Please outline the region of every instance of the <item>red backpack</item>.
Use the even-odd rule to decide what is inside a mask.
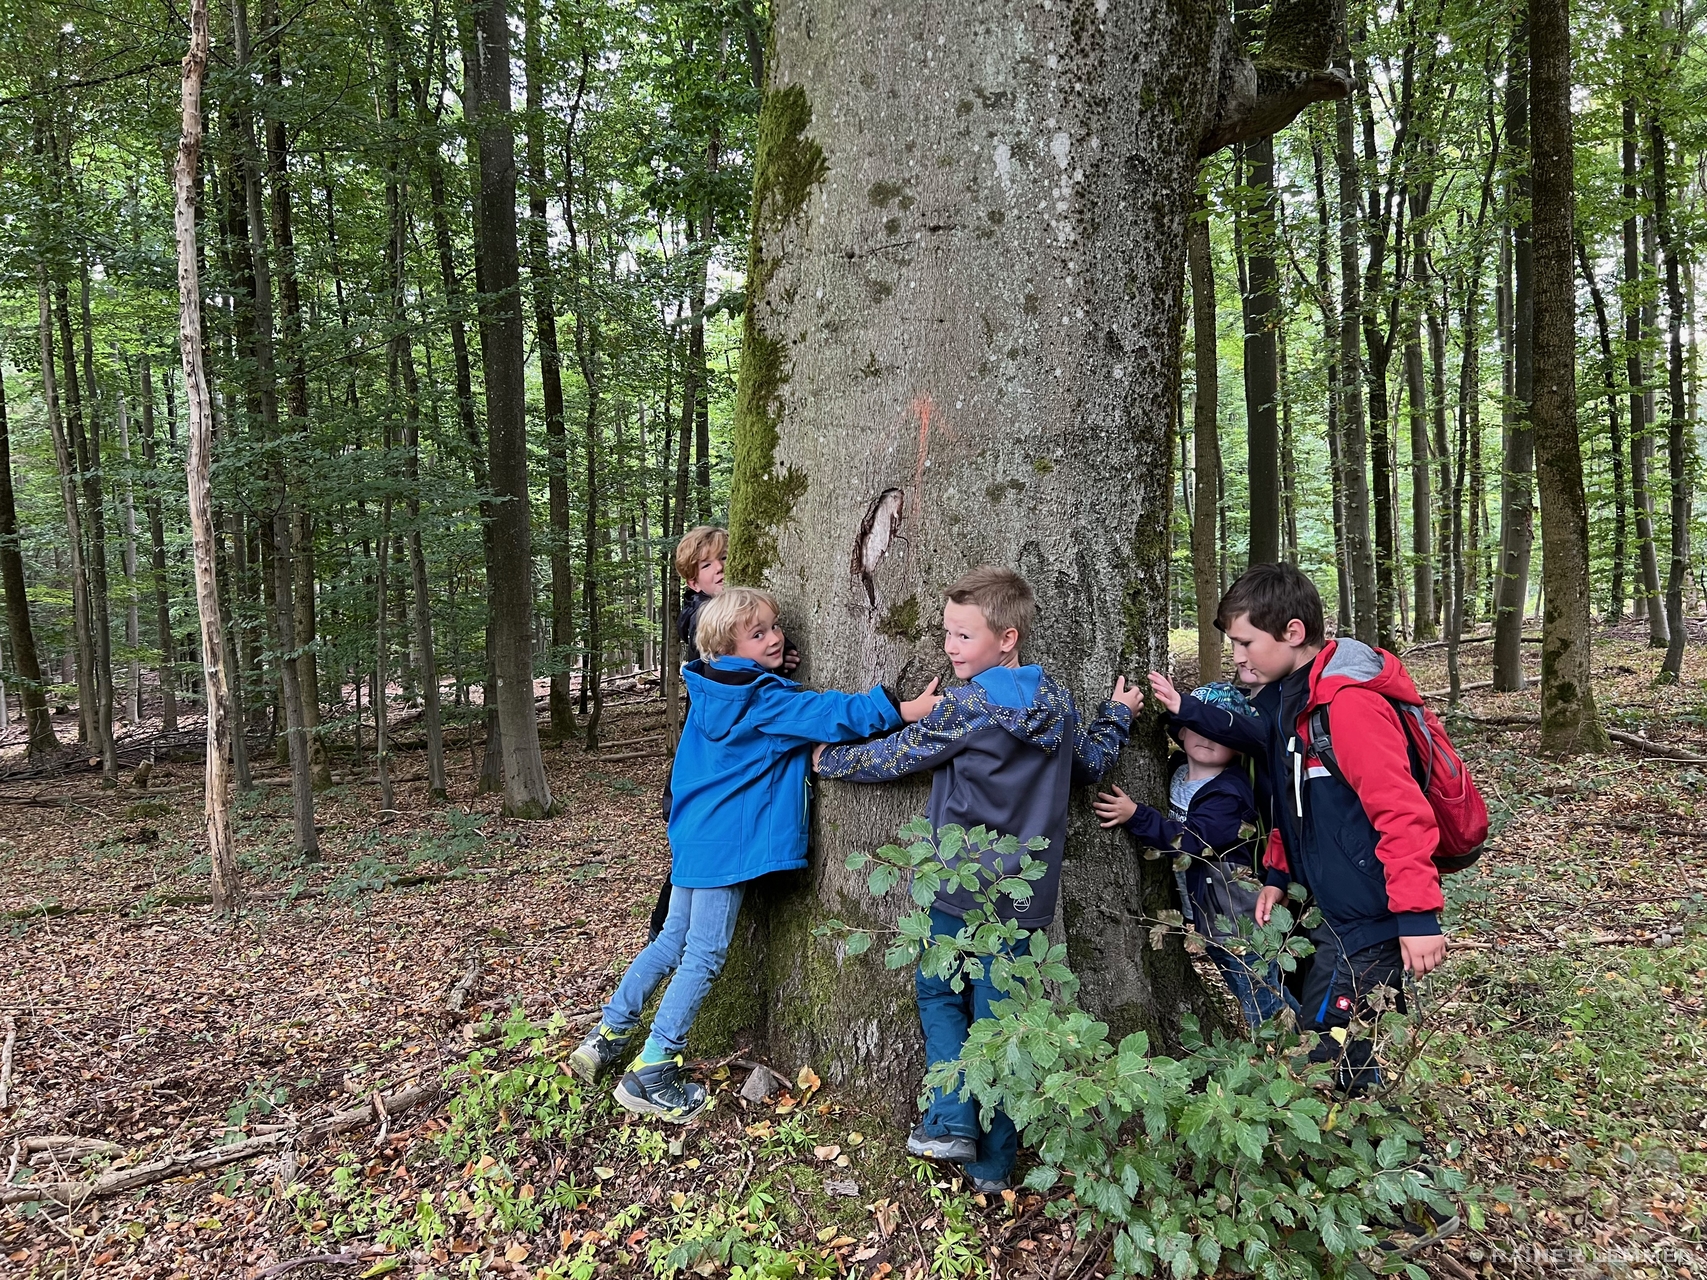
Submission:
[[[1439,844],[1433,861],[1442,876],[1463,870],[1480,860],[1489,833],[1489,811],[1464,762],[1435,713],[1426,707],[1389,699],[1405,731],[1412,774],[1434,813],[1439,831]],[[1338,781],[1349,786],[1335,756],[1328,721],[1328,706],[1322,705],[1311,712],[1308,722],[1311,751]]]

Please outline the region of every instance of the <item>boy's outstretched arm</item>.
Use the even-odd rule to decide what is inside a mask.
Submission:
[[[1081,783],[1098,781],[1114,763],[1130,735],[1133,718],[1142,705],[1143,694],[1139,685],[1128,686],[1123,677],[1118,677],[1112,695],[1099,708],[1097,717],[1089,723],[1076,723],[1074,727],[1074,781]]]
[[[855,782],[883,782],[934,768],[962,750],[970,730],[974,727],[973,718],[956,697],[941,697],[927,716],[879,739],[842,746],[826,746],[815,752],[814,764],[820,776]]]
[[[880,687],[861,693],[834,691],[800,691],[775,699],[756,712],[754,722],[764,733],[802,745],[815,743],[853,741],[897,727],[904,722],[901,705],[887,689]]]
[[[1267,729],[1264,721],[1256,717],[1236,714],[1223,707],[1209,705],[1190,695],[1179,695],[1165,677],[1152,672],[1150,679],[1153,690],[1157,690],[1158,701],[1168,706],[1158,689],[1158,682],[1165,684],[1172,695],[1171,717],[1182,727],[1190,728],[1213,741],[1246,753],[1266,749]]]

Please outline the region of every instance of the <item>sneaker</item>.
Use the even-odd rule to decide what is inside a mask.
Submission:
[[[922,1123],[913,1128],[907,1140],[906,1149],[913,1156],[963,1164],[977,1158],[977,1142],[973,1138],[929,1131]]]
[[[1405,1209],[1397,1225],[1389,1228],[1386,1235],[1377,1242],[1382,1252],[1407,1258],[1443,1240],[1457,1235],[1461,1229],[1461,1216],[1455,1212],[1441,1218],[1424,1205],[1412,1205]]]
[[[635,1065],[625,1074],[613,1093],[614,1100],[623,1108],[633,1113],[652,1116],[670,1123],[685,1124],[705,1109],[709,1100],[705,1087],[684,1078],[680,1058],[676,1057],[657,1064]]]
[[[1011,1183],[1004,1177],[989,1179],[972,1177],[971,1182],[974,1192],[985,1194],[999,1194],[1010,1189]]]
[[[623,1057],[629,1044],[632,1031],[615,1031],[601,1021],[569,1056],[570,1069],[574,1075],[594,1084]]]

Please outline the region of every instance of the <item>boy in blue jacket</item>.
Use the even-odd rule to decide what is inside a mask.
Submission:
[[[1208,941],[1208,950],[1251,1028],[1276,1015],[1290,999],[1275,964],[1264,965],[1259,955],[1247,954],[1236,928],[1237,920],[1253,916],[1261,884],[1256,877],[1256,809],[1253,789],[1237,752],[1175,721],[1171,726],[1185,757],[1172,760],[1168,813],[1134,801],[1117,786],[1098,797],[1093,806],[1104,827],[1122,826],[1139,846],[1191,855],[1190,867],[1182,876],[1188,918]],[[1254,720],[1258,715],[1241,690],[1224,681],[1196,688],[1190,696],[1201,704],[1222,707],[1231,714]]]
[[[963,685],[947,692],[929,715],[886,738],[851,746],[819,748],[814,763],[821,776],[859,782],[882,782],[934,769],[927,812],[933,828],[983,826],[1024,843],[1038,836],[1049,842],[1037,857],[1047,867],[1028,900],[999,902],[999,913],[1029,931],[1047,928],[1056,911],[1071,786],[1099,779],[1122,750],[1143,694],[1120,680],[1089,726],[1081,723],[1070,692],[1035,665],[1020,665],[1020,653],[1035,616],[1034,592],[1020,575],[1007,569],[983,565],[968,572],[944,593],[944,650]],[[987,1134],[980,1129],[977,1103],[938,1091],[906,1144],[911,1154],[961,1163],[979,1192],[1005,1190],[1017,1150],[1017,1134],[1010,1120],[998,1110]],[[916,973],[916,995],[929,1065],[958,1060],[972,1021],[992,1016],[989,1006],[1005,997],[990,981],[987,964],[979,975],[964,974],[961,992],[947,980]],[[953,938],[975,901],[971,892],[944,887],[930,909],[934,936]],[[1022,852],[1004,857],[991,850],[978,855],[992,882],[1017,871]]]
[[[706,1107],[707,1090],[683,1076],[681,1055],[698,1009],[725,960],[746,884],[770,872],[803,869],[807,864],[808,750],[815,742],[855,740],[920,719],[935,706],[934,681],[921,696],[902,704],[882,687],[863,693],[809,692],[779,674],[785,648],[775,598],[765,591],[732,587],[705,601],[699,612],[696,639],[703,656],[682,673],[692,702],[672,768],[673,801],[667,826],[672,852],[672,893],[663,931],[632,961],[593,1031],[569,1057],[574,1073],[594,1082],[625,1054],[645,1001],[673,973],[647,1039],[613,1094],[618,1104],[632,1112],[684,1124]]]

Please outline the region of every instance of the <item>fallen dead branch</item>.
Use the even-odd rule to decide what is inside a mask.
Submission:
[[[17,1033],[15,1016],[9,1014],[5,1020],[6,1031],[3,1047],[0,1047],[0,1109],[9,1105],[9,1091]]]
[[[445,1000],[445,1008],[448,1013],[455,1015],[461,1014],[480,978],[483,968],[482,950],[476,945],[465,972],[450,989]]]
[[[281,1126],[241,1141],[168,1156],[84,1182],[57,1182],[0,1187],[0,1206],[49,1201],[70,1207],[172,1178],[222,1167],[288,1146],[358,1128],[436,1098],[441,1090],[436,1083],[404,1089],[382,1099],[376,1094],[372,1101],[306,1125]]]
[[[1609,728],[1605,730],[1610,739],[1636,748],[1648,754],[1653,760],[1707,766],[1707,757],[1698,756],[1667,744],[1659,743],[1630,732]],[[1456,716],[1474,723],[1491,726],[1538,727],[1542,724],[1539,716],[1504,715],[1494,716],[1479,716],[1457,711]]]
[[[302,1266],[317,1265],[355,1265],[383,1255],[385,1251],[380,1249],[359,1249],[335,1253],[316,1253],[303,1255],[277,1263],[258,1273],[255,1280],[265,1280],[285,1274]]]
[[[643,759],[659,758],[668,754],[661,743],[657,748],[653,749],[612,755],[592,754],[588,757],[589,761],[604,764]]]

